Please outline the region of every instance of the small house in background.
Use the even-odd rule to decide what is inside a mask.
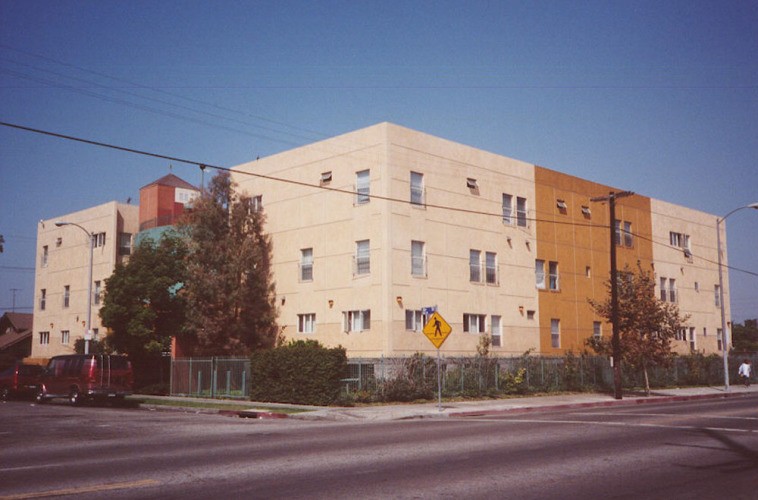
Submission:
[[[7,312],[0,317],[0,369],[5,366],[21,360],[31,354],[33,333],[33,314],[29,313]]]

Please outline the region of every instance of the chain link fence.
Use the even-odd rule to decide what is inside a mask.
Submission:
[[[613,370],[607,358],[569,354],[559,358],[532,356],[505,358],[477,357],[442,357],[439,365],[443,397],[469,397],[573,391],[613,391]],[[348,361],[348,372],[342,381],[344,394],[348,399],[398,401],[421,399],[434,399],[437,392],[437,361],[435,357],[418,354],[410,357],[398,358],[353,358]],[[170,394],[176,396],[250,399],[250,360],[246,358],[213,358],[179,358],[172,360]],[[671,365],[666,367],[653,367],[648,370],[651,388],[679,386],[720,385],[724,384],[723,359],[719,356],[694,355],[675,357]],[[627,391],[645,387],[642,373],[626,367],[623,371],[623,386]],[[743,359],[750,359],[755,367],[758,362],[758,354],[730,356],[730,379],[734,385],[738,383],[736,371]]]

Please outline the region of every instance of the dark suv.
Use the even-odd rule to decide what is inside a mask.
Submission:
[[[17,363],[0,373],[0,400],[6,400],[11,397],[32,396],[37,392],[40,378],[44,370],[42,366]]]
[[[113,398],[122,399],[126,396],[132,394],[133,374],[131,364],[127,357],[116,355],[105,355],[91,354],[89,355],[64,355],[51,358],[45,371],[41,378],[36,399],[41,403],[53,398],[67,398],[71,404],[78,405],[84,398],[95,399]]]

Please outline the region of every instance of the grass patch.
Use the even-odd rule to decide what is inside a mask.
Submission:
[[[255,405],[236,402],[214,402],[183,400],[170,400],[157,398],[143,397],[130,397],[129,400],[137,403],[146,405],[185,408],[209,409],[238,411],[243,410],[255,410],[280,413],[293,414],[302,413],[310,410],[287,407],[276,407],[257,404]]]

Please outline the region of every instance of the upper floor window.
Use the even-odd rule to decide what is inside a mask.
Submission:
[[[673,303],[677,302],[677,297],[676,280],[672,278],[673,279],[668,279],[664,277],[660,277],[660,301],[668,301]]]
[[[527,227],[527,202],[526,198],[517,197],[517,204],[516,208],[517,214],[517,225],[521,227]]]
[[[63,308],[68,308],[70,304],[70,288],[69,284],[64,286],[63,301]]]
[[[50,332],[48,331],[43,331],[39,332],[39,343],[42,345],[46,345],[50,343]]]
[[[486,329],[486,315],[463,313],[463,328],[465,333],[484,333]]]
[[[370,240],[362,240],[356,242],[356,254],[354,258],[354,275],[361,275],[370,273]]]
[[[614,223],[615,239],[616,245],[620,246],[633,247],[633,241],[632,226],[631,222],[625,221],[615,220]]]
[[[425,243],[421,241],[412,241],[411,252],[411,274],[414,276],[426,276],[425,246]]]
[[[498,284],[497,261],[497,257],[496,253],[492,252],[485,252],[485,275],[486,283],[491,284]]]
[[[68,330],[62,330],[61,333],[61,344],[65,345],[69,344],[70,338],[70,331]]]
[[[347,311],[343,312],[343,331],[350,333],[351,332],[360,332],[370,330],[370,310],[355,310],[353,311]]]
[[[315,333],[315,325],[316,317],[315,313],[311,313],[307,314],[298,314],[298,333]]]
[[[326,172],[322,172],[320,178],[320,185],[324,186],[330,184],[332,180],[332,174],[331,170]]]
[[[132,235],[133,234],[129,233],[122,232],[118,234],[118,255],[131,255],[132,239]]]
[[[633,241],[632,226],[631,222],[624,221],[624,246],[629,247],[633,247]]]
[[[721,307],[721,299],[720,286],[715,284],[714,289],[714,303],[716,307]]]
[[[44,245],[42,249],[41,259],[40,263],[42,268],[43,267],[47,267],[48,263],[49,249],[47,245]]]
[[[512,195],[503,192],[502,197],[502,217],[503,223],[509,225],[513,223],[512,212],[513,212],[512,201]]]
[[[560,319],[551,319],[551,347],[556,348],[560,348]]]
[[[492,315],[491,318],[490,328],[491,330],[491,345],[494,347],[500,347],[502,343],[501,340],[502,335],[501,326],[501,316],[497,315]]]
[[[259,212],[263,210],[263,206],[262,195],[257,195],[251,198],[251,202],[252,210],[255,212]]]
[[[598,340],[601,339],[602,335],[602,323],[598,321],[594,321],[593,324],[593,335],[594,339]]]
[[[45,310],[46,308],[46,289],[42,289],[40,290],[39,309],[41,310]]]
[[[546,289],[546,283],[545,279],[546,275],[545,270],[545,261],[538,259],[535,262],[535,282],[538,289]]]
[[[558,267],[558,263],[550,261],[548,265],[549,277],[549,289],[555,291],[559,290],[559,280]]]
[[[410,200],[412,204],[417,205],[424,205],[424,191],[423,174],[415,172],[410,172]]]
[[[300,281],[313,281],[313,248],[306,248],[301,250],[300,271]]]
[[[423,310],[417,310],[405,309],[405,330],[410,331],[420,332],[424,330],[423,329],[428,319],[426,315]]]
[[[370,170],[364,170],[356,173],[356,204],[364,204],[370,202]]]
[[[101,296],[102,292],[101,285],[101,281],[95,281],[94,283],[93,302],[95,305],[99,305],[101,301]]]
[[[689,235],[676,232],[670,232],[670,244],[675,247],[690,250],[690,237]]]
[[[93,244],[95,248],[101,247],[105,246],[106,240],[106,233],[104,232],[99,232],[101,233],[96,233],[92,235]]]
[[[472,249],[470,252],[470,282],[481,282],[481,251]]]

